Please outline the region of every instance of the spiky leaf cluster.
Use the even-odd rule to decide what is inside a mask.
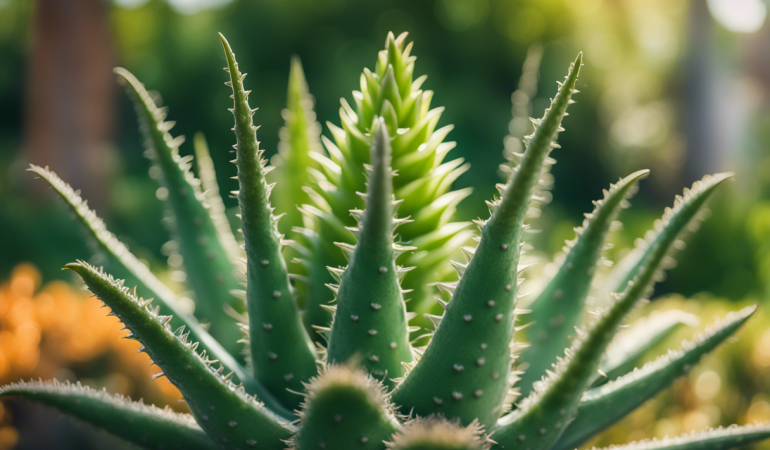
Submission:
[[[325,449],[402,450],[575,449],[689,371],[704,356],[732,336],[757,308],[751,306],[730,314],[677,349],[638,369],[638,357],[680,324],[693,325],[693,317],[677,311],[649,318],[619,333],[633,308],[648,297],[684,233],[697,225],[705,202],[730,174],[707,176],[683,194],[602,286],[591,290],[610,228],[647,171],[632,173],[607,189],[554,264],[558,269],[526,311],[518,307],[525,267],[519,265],[527,216],[541,191],[562,122],[576,90],[583,55],[577,57],[554,99],[510,167],[508,183],[500,186],[500,198],[489,201],[490,219],[479,221],[478,246],[464,249],[469,261],[453,263],[460,280],[448,283],[433,271],[450,301],[439,300],[442,315],[428,315],[434,324],[427,347],[413,348],[402,283],[404,260],[427,267],[421,258],[435,258],[434,268],[446,263],[448,253],[419,246],[444,232],[448,215],[460,194],[446,194],[460,164],[442,165],[445,133],[433,130],[439,113],[428,108],[430,97],[411,78],[414,61],[402,38],[390,38],[374,72],[365,71],[354,109],[343,105],[343,129],[332,128],[336,143],[327,142],[330,158],[295,145],[283,157],[315,158],[323,168],[308,191],[331,209],[315,208],[303,236],[305,244],[340,233],[342,208],[351,215],[350,240],[340,239],[335,246],[350,257],[347,267],[331,267],[329,288],[336,305],[323,305],[333,319],[325,333],[329,344],[318,352],[304,326],[285,258],[285,242],[270,200],[274,185],[265,178],[270,170],[258,142],[242,74],[228,42],[222,37],[232,92],[239,205],[245,251],[236,249],[231,229],[227,228],[210,158],[201,138],[197,144],[200,178],[209,193],[203,194],[186,158],[180,157],[162,110],[134,77],[124,70],[117,71],[136,100],[158,173],[166,186],[181,248],[190,274],[211,269],[204,279],[216,283],[216,274],[232,271],[221,259],[246,256],[246,290],[226,293],[245,299],[246,365],[238,359],[240,352],[217,341],[112,233],[72,188],[47,169],[31,167],[64,198],[111,269],[129,280],[129,284],[86,262],[67,264],[123,323],[162,372],[181,392],[192,415],[179,415],[74,385],[41,382],[17,383],[0,389],[0,396],[18,396],[42,402],[146,448],[308,450]],[[685,450],[730,448],[770,437],[770,423],[708,431],[673,439],[636,443],[614,448]],[[199,308],[215,316],[234,312],[218,284],[213,298],[196,295]],[[286,133],[309,136],[295,115],[308,112],[293,105]],[[587,296],[600,295],[598,310],[588,311]],[[409,236],[417,251],[401,246],[403,236]],[[416,176],[412,164],[426,163]],[[423,196],[401,195],[411,189]]]
[[[451,222],[457,204],[471,192],[467,189],[452,191],[451,184],[470,167],[461,158],[445,162],[448,152],[454,148],[454,143],[444,141],[453,126],[437,127],[444,108],[430,106],[434,92],[422,89],[426,76],[414,79],[416,57],[411,54],[413,44],[405,42],[406,33],[396,37],[389,33],[385,49],[379,52],[374,70],[365,69],[360,77],[360,91],[353,91],[353,106],[343,98],[340,110],[340,126],[327,123],[332,139],[322,138],[327,154],[311,154],[317,163],[310,171],[314,179],[308,189],[314,202],[301,208],[307,214],[307,229],[297,230],[303,253],[299,258],[303,265],[305,278],[301,284],[306,310],[304,319],[307,326],[328,326],[332,317],[322,308],[335,298],[323,286],[332,282],[327,267],[344,267],[347,262],[343,253],[334,243],[356,244],[355,236],[344,228],[357,225],[349,211],[364,208],[364,203],[357,193],[365,191],[364,165],[370,163],[369,148],[377,120],[383,120],[391,140],[393,170],[399,175],[393,179],[393,193],[400,202],[399,215],[410,219],[398,228],[398,239],[412,247],[397,259],[401,266],[414,268],[404,282],[404,289],[409,290],[410,310],[421,314],[432,309],[434,292],[430,285],[453,274],[447,258],[460,248],[471,236],[466,223]]]

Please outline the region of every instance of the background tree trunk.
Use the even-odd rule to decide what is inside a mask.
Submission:
[[[41,165],[48,165],[82,192],[96,208],[106,202],[113,158],[110,145],[113,117],[114,90],[112,38],[108,21],[109,5],[105,0],[36,0],[33,14],[31,48],[26,87],[25,146],[30,162]]]

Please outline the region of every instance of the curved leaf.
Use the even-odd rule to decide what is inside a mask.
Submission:
[[[231,374],[222,377],[223,367],[215,368],[216,361],[209,359],[205,352],[200,354],[196,352],[197,344],[188,341],[183,329],[172,332],[169,325],[170,317],[160,315],[149,307],[150,302],[134,296],[123,284],[84,262],[64,266],[79,274],[93,293],[102,300],[131,332],[130,337],[138,340],[144,345],[143,349],[161,369],[166,377],[179,389],[198,423],[215,443],[227,449],[240,449],[258,444],[265,449],[284,450],[282,440],[290,438],[293,429],[286,420],[278,417],[229,379]]]
[[[174,330],[184,326],[192,342],[198,342],[201,350],[205,350],[238,378],[250,394],[256,395],[274,411],[286,417],[292,417],[291,412],[285,410],[227,350],[202,327],[194,317],[182,309],[175,294],[169,289],[108,230],[104,223],[79,195],[66,183],[50,170],[31,165],[31,170],[50,184],[72,210],[78,220],[83,226],[96,252],[104,255],[109,265],[121,280],[125,278],[126,284],[137,286],[138,296],[155,299],[155,305],[160,308],[159,314],[171,317],[169,324]]]
[[[80,384],[61,383],[55,380],[51,382],[20,382],[0,387],[0,397],[15,396],[43,403],[133,443],[148,449],[165,450],[178,448],[183,449],[214,450],[218,448],[207,436],[190,415],[177,413],[168,408],[162,409],[132,401],[125,397],[91,389]]]
[[[611,446],[601,450],[726,450],[747,445],[770,438],[770,423],[760,423],[751,425],[739,426],[735,425],[725,428],[712,429],[672,438],[636,442],[624,445]],[[593,450],[597,450],[594,446]]]
[[[569,345],[575,327],[582,323],[585,303],[597,265],[601,257],[606,238],[612,224],[623,206],[627,203],[626,199],[632,195],[637,182],[648,175],[649,171],[644,170],[633,173],[605,191],[603,199],[595,202],[596,206],[592,213],[587,214],[582,226],[576,229],[577,239],[567,242],[566,253],[556,274],[537,298],[529,307],[531,312],[526,319],[532,323],[526,330],[530,346],[524,349],[517,360],[517,364],[527,367],[517,383],[522,395],[527,396],[532,390],[533,384],[540,379]]]
[[[239,343],[242,334],[236,323],[226,312],[226,308],[243,311],[243,303],[230,292],[240,287],[235,276],[235,267],[221,241],[219,230],[213,222],[206,205],[206,199],[200,188],[200,182],[191,172],[191,157],[180,157],[178,148],[183,140],[172,138],[169,131],[175,123],[164,121],[168,110],[159,108],[140,81],[124,68],[117,68],[113,70],[118,76],[118,81],[123,85],[134,102],[141,130],[146,140],[147,155],[159,169],[161,183],[166,188],[168,204],[174,226],[170,229],[179,241],[179,248],[187,275],[187,279],[195,294],[196,306],[195,315],[202,321],[211,323],[210,333],[237,358],[241,357],[241,347]]]
[[[655,311],[647,317],[638,320],[631,324],[629,328],[620,332],[608,347],[606,355],[600,365],[593,384],[594,386],[615,379],[632,371],[643,356],[674,332],[680,325],[697,326],[700,320],[697,316],[678,310],[669,310],[667,311]]]
[[[586,391],[577,412],[577,417],[567,428],[555,446],[553,450],[571,450],[581,445],[591,437],[622,418],[659,392],[673,383],[675,379],[687,373],[707,353],[713,350],[733,334],[756,310],[756,305],[730,314],[707,330],[705,335],[696,337],[693,342],[684,342],[680,350],[672,351],[639,369],[597,388]]]

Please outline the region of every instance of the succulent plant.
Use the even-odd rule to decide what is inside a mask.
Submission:
[[[419,91],[420,81],[412,82],[413,60],[403,38],[389,35],[375,72],[365,71],[356,111],[342,103],[343,128],[331,128],[337,145],[326,142],[329,158],[312,148],[308,125],[313,122],[306,99],[289,103],[283,159],[311,157],[322,166],[308,193],[331,208],[315,207],[301,234],[300,254],[314,257],[313,245],[328,246],[330,237],[342,234],[339,208],[351,208],[351,240],[338,242],[349,263],[345,268],[329,267],[334,305],[322,304],[334,318],[319,351],[304,328],[283,253],[285,243],[271,205],[267,163],[259,146],[242,74],[227,41],[222,36],[234,103],[238,192],[246,259],[245,292],[230,289],[240,278],[232,270],[239,255],[218,201],[205,146],[198,140],[201,182],[192,175],[190,159],[178,155],[179,140],[171,138],[165,113],[132,75],[121,68],[115,71],[135,100],[156,173],[167,190],[174,234],[196,296],[195,317],[179,305],[178,300],[111,232],[71,187],[46,168],[31,167],[64,198],[86,229],[112,274],[83,261],[67,264],[124,324],[169,380],[180,390],[192,414],[179,415],[76,385],[40,382],[18,383],[1,388],[0,396],[16,395],[40,401],[147,448],[300,449],[523,449],[574,449],[665,388],[736,331],[756,310],[752,306],[730,314],[690,342],[639,369],[633,369],[638,356],[686,318],[673,316],[650,325],[620,331],[634,307],[647,298],[685,232],[697,224],[706,201],[731,174],[708,176],[685,192],[638,245],[592,292],[592,286],[610,228],[647,171],[634,172],[606,190],[556,262],[558,271],[524,311],[519,303],[523,266],[519,265],[527,211],[536,206],[562,121],[574,93],[583,55],[579,55],[534,132],[523,140],[525,152],[510,154],[508,183],[499,186],[500,198],[489,202],[490,219],[476,221],[480,231],[476,248],[465,248],[468,263],[453,263],[459,280],[448,283],[438,271],[440,287],[452,295],[441,316],[430,316],[435,325],[426,348],[413,348],[401,278],[412,276],[398,262],[437,258],[433,268],[445,263],[461,228],[445,230],[457,193],[442,201],[460,164],[439,165],[448,146],[441,143],[446,133],[434,131],[439,114],[428,109],[429,94]],[[714,430],[670,440],[630,444],[621,448],[703,449],[729,448],[770,437],[770,423]],[[232,343],[238,325],[246,331],[246,358]],[[222,316],[234,310],[244,312],[246,323],[227,325]],[[589,314],[586,299],[593,292],[602,308]],[[305,86],[294,64],[294,87]],[[409,164],[426,157],[419,171]],[[305,295],[319,288],[309,282]],[[396,227],[413,227],[397,236]],[[210,321],[210,332],[198,320]],[[351,200],[358,189],[362,200]],[[245,297],[245,306],[232,300]]]

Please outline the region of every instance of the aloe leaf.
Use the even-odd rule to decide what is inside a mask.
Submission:
[[[454,422],[434,417],[428,418],[419,418],[408,422],[404,425],[403,429],[394,435],[391,442],[388,442],[388,449],[394,450],[487,450],[489,442],[482,433],[481,427],[475,422],[467,427],[463,427]]]
[[[654,348],[674,332],[680,325],[697,326],[700,318],[692,314],[679,310],[669,310],[667,311],[655,311],[649,316],[635,321],[629,328],[618,333],[617,337],[613,340],[607,350],[607,354],[601,363],[593,385],[601,384],[607,381],[613,380],[632,371],[637,366],[640,359],[650,350]]]
[[[125,279],[128,285],[136,285],[140,295],[158,300],[163,314],[175,316],[173,326],[189,325],[197,322],[180,308],[177,296],[152,273],[146,265],[133,255],[127,247],[112,233],[108,230],[103,220],[90,208],[85,200],[73,188],[47,167],[43,168],[32,164],[28,170],[34,173],[48,183],[56,192],[71,210],[86,233],[86,237],[93,254],[98,255],[106,264],[108,268],[118,276]]]
[[[586,297],[589,291],[597,265],[601,257],[606,238],[613,222],[633,191],[640,179],[648,175],[649,171],[644,170],[633,173],[605,191],[604,198],[595,203],[596,207],[592,213],[588,214],[581,227],[576,229],[577,239],[567,242],[565,249],[566,256],[561,259],[559,270],[529,308],[532,313],[526,317],[532,323],[526,331],[530,345],[519,356],[516,363],[526,366],[518,384],[522,395],[527,396],[532,390],[533,384],[540,379],[569,345],[575,327],[582,323]]]
[[[589,390],[584,394],[575,419],[567,428],[555,446],[553,450],[570,450],[580,446],[592,436],[619,420],[659,392],[673,383],[675,379],[686,374],[704,355],[713,350],[736,332],[739,327],[743,325],[756,310],[756,305],[730,314],[690,342],[684,342],[680,350],[672,351],[639,369],[597,388]]]
[[[576,412],[584,392],[590,385],[595,372],[608,345],[631,310],[647,295],[669,249],[659,246],[637,276],[621,295],[614,295],[610,306],[589,324],[587,332],[579,334],[566,352],[566,357],[558,362],[555,367],[543,380],[534,384],[534,391],[520,404],[518,409],[498,422],[495,438],[503,446],[525,443],[532,450],[547,450],[556,442]],[[697,183],[691,191],[686,191],[684,197],[677,200],[675,208],[666,215],[666,219],[661,226],[661,234],[682,226],[681,221],[688,222],[697,213],[714,190],[726,177],[709,177],[707,182]],[[674,240],[666,241],[671,246]]]
[[[171,328],[185,327],[192,341],[200,343],[200,349],[206,351],[240,379],[249,393],[258,395],[271,408],[279,411],[283,408],[275,401],[228,351],[201,326],[193,316],[181,308],[176,295],[167,287],[109,231],[104,223],[71,186],[62,180],[53,171],[33,165],[29,170],[41,177],[55,190],[73,212],[85,230],[95,253],[104,255],[107,263],[116,276],[126,280],[126,284],[137,286],[137,291],[140,296],[155,299],[155,303],[160,309],[160,315],[172,317],[170,322]],[[283,410],[282,414],[291,416],[290,412]]]
[[[216,361],[210,359],[205,352],[196,353],[197,343],[189,341],[182,328],[172,332],[169,325],[170,317],[160,315],[150,307],[150,302],[134,296],[121,282],[82,261],[64,266],[79,274],[91,291],[102,300],[131,332],[130,336],[143,344],[143,349],[161,369],[163,374],[178,388],[196,420],[211,439],[224,449],[240,449],[258,446],[265,449],[284,450],[282,440],[290,438],[293,429],[289,423],[266,408],[240,386],[230,381],[230,374],[223,376],[224,367],[215,368]]]
[[[671,438],[667,438],[635,442],[628,444],[611,446],[600,450],[728,450],[734,448],[741,447],[770,438],[770,423],[765,422],[750,425],[740,426],[735,425],[725,428],[711,429]],[[592,450],[598,450],[595,446]]]
[[[492,216],[483,226],[480,242],[468,265],[457,265],[461,278],[430,343],[419,360],[393,394],[394,402],[401,406],[403,412],[413,411],[418,415],[442,414],[449,419],[458,419],[466,425],[477,419],[487,430],[499,417],[508,388],[511,362],[510,347],[514,330],[514,313],[519,275],[518,266],[523,221],[545,159],[555,145],[554,140],[561,129],[560,124],[572,97],[582,60],[582,53],[577,58],[554,100],[533,135],[521,163],[505,188],[501,200],[491,204]]]
[[[298,432],[289,443],[292,450],[341,449],[385,450],[385,440],[399,429],[399,423],[390,403],[384,386],[361,371],[347,366],[330,365],[309,383],[306,396],[300,414],[300,423]]]
[[[129,95],[134,101],[140,126],[146,140],[147,155],[159,170],[161,183],[167,191],[167,202],[174,225],[171,230],[179,242],[179,248],[187,275],[187,279],[195,294],[196,306],[195,315],[203,322],[211,322],[210,333],[228,349],[238,348],[242,334],[237,325],[227,313],[225,307],[243,311],[243,303],[230,293],[239,287],[234,271],[234,266],[220,238],[217,226],[213,222],[205,204],[206,200],[200,188],[200,181],[191,173],[191,157],[180,157],[178,148],[181,143],[179,138],[172,138],[169,132],[174,123],[165,121],[167,111],[158,107],[143,85],[129,72],[122,68],[115,68],[118,81],[125,86]],[[239,357],[241,352],[235,351],[234,356]]]
[[[559,360],[554,369],[541,381],[535,383],[533,392],[510,414],[499,420],[495,432],[495,438],[503,447],[519,445],[524,445],[533,450],[548,450],[554,444],[571,420],[576,411],[583,393],[589,386],[593,375],[607,346],[627,315],[642,298],[658,266],[648,266],[620,297],[588,327],[588,331],[579,333],[571,347],[566,350],[566,357]]]
[[[441,247],[447,254],[457,252],[471,234],[464,228],[451,222],[457,205],[470,191],[451,191],[452,182],[469,167],[460,161],[443,162],[455,143],[444,141],[452,126],[437,127],[444,108],[431,108],[432,92],[421,89],[426,77],[414,79],[415,57],[411,55],[412,45],[406,43],[406,34],[396,37],[391,32],[386,39],[385,49],[379,52],[374,70],[365,69],[360,78],[360,91],[353,91],[353,103],[342,100],[339,126],[327,124],[332,138],[323,140],[327,155],[314,156],[320,164],[313,177],[311,199],[318,210],[335,217],[336,221],[327,220],[322,224],[313,218],[307,228],[311,228],[314,236],[311,243],[302,242],[308,256],[302,257],[307,275],[303,288],[306,312],[305,322],[310,329],[315,326],[328,327],[332,317],[321,309],[334,300],[334,294],[323,287],[335,281],[325,268],[343,266],[347,263],[341,250],[318,243],[341,242],[354,245],[355,237],[343,228],[356,226],[355,220],[348,215],[351,209],[363,209],[363,201],[356,193],[365,191],[364,165],[369,163],[369,154],[376,118],[383,118],[391,138],[392,168],[400,175],[393,180],[395,199],[403,201],[398,213],[413,220],[400,226],[398,231],[401,241],[417,248],[400,255],[397,262],[401,266],[414,268],[403,280],[404,290],[410,290],[408,308],[415,311],[433,306],[434,282],[454,278],[448,259],[431,257],[432,249]]]
[[[233,90],[236,143],[236,163],[240,188],[237,195],[241,211],[242,229],[246,242],[247,264],[247,305],[249,316],[249,336],[251,357],[256,378],[288,407],[295,408],[301,399],[297,394],[289,391],[302,392],[304,383],[317,373],[315,348],[302,324],[285,262],[281,256],[282,239],[277,230],[277,219],[273,216],[269,198],[272,187],[265,182],[266,161],[262,156],[252,119],[253,112],[248,105],[248,91],[244,90],[243,81],[245,77],[239,70],[235,57],[225,38],[220,34],[227,60],[231,81],[227,83]]]
[[[723,173],[712,175],[708,175],[693,185],[691,189],[686,189],[683,196],[677,196],[673,208],[667,208],[662,218],[654,223],[653,228],[646,232],[644,238],[638,240],[634,249],[624,258],[620,261],[603,282],[596,296],[600,302],[608,298],[610,293],[621,292],[638,274],[643,266],[655,259],[664,258],[664,262],[660,270],[656,275],[656,282],[664,278],[664,270],[671,267],[675,264],[672,254],[678,249],[684,248],[685,244],[683,240],[686,234],[697,229],[701,218],[695,214],[699,209],[701,203],[706,201],[709,196],[701,196],[698,202],[686,202],[690,192],[696,192],[711,189],[725,180],[733,177],[733,173]],[[661,249],[665,249],[665,254],[661,255]]]
[[[362,365],[370,373],[390,387],[394,386],[393,378],[401,377],[405,371],[403,363],[412,363],[413,357],[409,336],[405,306],[399,281],[400,273],[405,270],[395,265],[397,252],[406,250],[393,243],[393,232],[400,222],[395,217],[396,204],[392,191],[391,153],[390,141],[385,124],[381,120],[373,143],[365,210],[352,212],[361,216],[356,232],[358,239],[350,258],[350,263],[341,275],[336,301],[336,312],[331,331],[326,360],[332,363],[343,363],[354,357],[363,357]]]
[[[320,138],[321,126],[316,119],[316,115],[313,109],[314,99],[309,90],[300,59],[294,55],[291,60],[289,79],[287,105],[282,114],[286,124],[279,132],[280,141],[277,154],[271,161],[275,169],[268,177],[268,181],[281,182],[281,189],[276,190],[271,197],[277,212],[285,215],[279,223],[279,231],[290,236],[294,227],[303,227],[303,217],[297,206],[310,203],[310,198],[304,188],[312,183],[309,168],[318,168],[318,163],[312,158],[312,154],[320,154],[322,150]]]
[[[132,401],[125,397],[91,389],[80,384],[54,382],[18,382],[0,387],[0,397],[13,396],[36,401],[55,408],[66,414],[86,422],[144,448],[162,450],[174,448],[213,450],[218,448],[207,436],[190,415],[177,413],[167,408],[163,409]]]
[[[205,136],[199,132],[195,136],[193,141],[197,167],[201,184],[208,208],[210,217],[218,232],[222,245],[234,264],[240,259],[244,258],[244,252],[240,245],[237,241],[230,225],[225,206],[221,196],[214,165]]]

